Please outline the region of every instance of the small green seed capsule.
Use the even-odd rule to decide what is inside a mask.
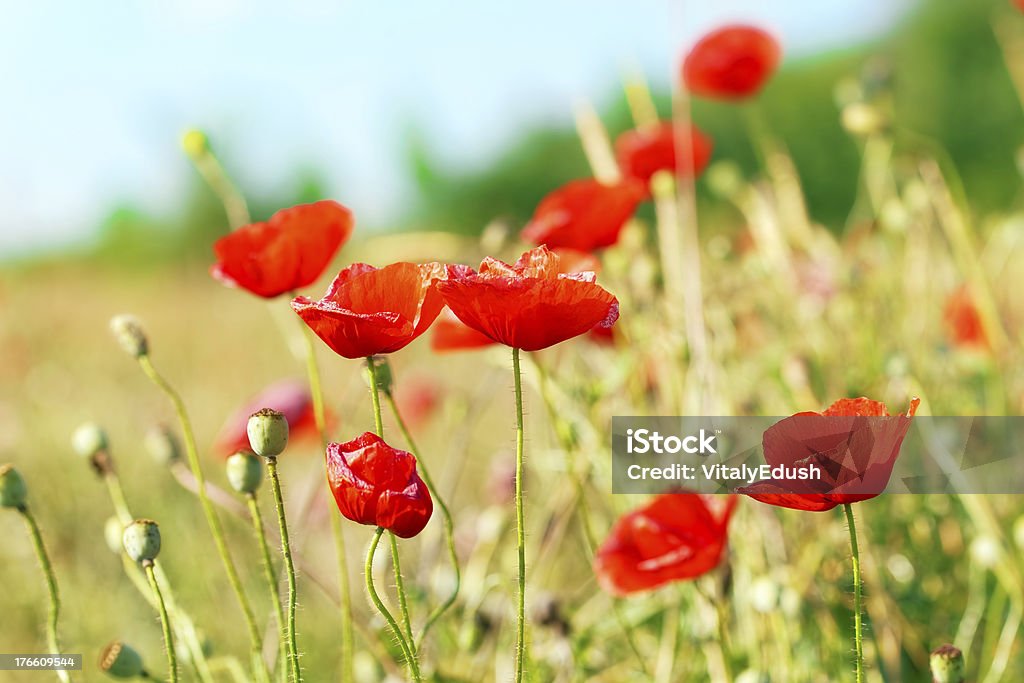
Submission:
[[[393,383],[393,375],[390,364],[386,356],[373,356],[373,362],[377,380],[377,389],[384,394],[390,396],[392,391]],[[372,377],[370,373],[369,367],[365,367],[364,378],[368,387],[371,387]]]
[[[248,452],[238,452],[229,457],[226,462],[226,474],[232,489],[239,493],[246,494],[254,493],[259,487],[263,477],[262,462],[258,457]]]
[[[109,444],[106,432],[97,423],[85,423],[77,428],[73,434],[71,440],[72,447],[76,453],[84,458],[90,458],[101,452],[108,450]]]
[[[152,520],[140,519],[134,521],[125,528],[122,535],[122,542],[124,549],[130,558],[136,562],[145,562],[154,560],[159,554],[161,547],[161,537],[158,524]]]
[[[24,480],[18,471],[11,464],[5,464],[0,467],[0,507],[7,508],[20,508],[25,505],[27,498],[27,486]]]
[[[157,425],[148,431],[144,439],[144,446],[148,453],[159,463],[163,465],[170,465],[180,460],[181,456],[180,444],[174,432],[164,425]]]
[[[144,668],[142,658],[133,648],[120,641],[113,641],[106,646],[101,653],[99,661],[99,669],[113,678],[135,678],[144,674]]]
[[[116,554],[122,552],[122,539],[124,527],[117,517],[109,517],[104,524],[104,537],[109,549]]]
[[[247,425],[247,433],[251,448],[258,455],[269,458],[278,456],[283,452],[288,442],[289,426],[286,418],[282,413],[268,408],[265,408],[250,416]]]
[[[139,321],[135,317],[128,315],[117,315],[110,321],[110,328],[118,342],[125,351],[137,359],[148,354],[148,340]]]
[[[952,645],[947,644],[940,647],[931,653],[930,660],[930,666],[934,683],[964,683],[964,663],[962,651]]]

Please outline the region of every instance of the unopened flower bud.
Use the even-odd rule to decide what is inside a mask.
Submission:
[[[24,480],[18,471],[10,464],[0,465],[0,507],[7,508],[21,508],[25,505],[27,498],[27,486]]]
[[[99,663],[100,670],[114,678],[135,678],[143,675],[145,671],[142,659],[138,652],[126,644],[120,641],[113,641],[104,648],[100,656]]]
[[[952,645],[946,644],[932,652],[930,658],[930,666],[933,679],[933,683],[964,683],[964,663],[962,651]]]
[[[376,376],[377,389],[382,393],[389,396],[391,395],[393,384],[393,375],[390,364],[386,357],[382,356],[376,356],[372,359]],[[364,378],[368,387],[372,387],[372,375],[368,366],[365,369]]]
[[[125,527],[122,537],[122,544],[129,557],[136,562],[150,562],[158,556],[161,548],[161,538],[158,524],[152,520],[138,519]]]
[[[148,355],[148,341],[139,321],[135,317],[123,314],[114,317],[110,323],[110,328],[118,342],[125,351],[136,358]]]
[[[148,453],[158,462],[163,465],[169,465],[181,459],[181,449],[177,438],[173,431],[163,425],[157,425],[150,429],[144,437],[144,446]]]
[[[108,450],[109,444],[106,432],[97,423],[85,423],[77,428],[73,434],[71,440],[72,446],[76,453],[84,458],[91,458],[97,454]]]
[[[247,425],[247,434],[251,448],[258,455],[269,458],[278,456],[283,452],[288,442],[289,426],[286,418],[282,413],[268,408],[264,408],[250,416]]]
[[[201,157],[209,151],[209,141],[205,133],[197,129],[190,129],[184,133],[181,140],[182,148],[188,156],[194,159]]]
[[[232,489],[239,493],[246,494],[254,493],[259,487],[263,474],[262,464],[259,458],[251,453],[242,451],[231,455],[226,462],[226,474]]]
[[[122,549],[122,538],[124,527],[118,518],[115,516],[107,519],[104,525],[104,537],[109,549],[114,553],[120,553]]]

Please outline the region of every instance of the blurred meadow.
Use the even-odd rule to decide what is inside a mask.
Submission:
[[[112,192],[102,220],[70,229],[57,242],[32,246],[24,225],[0,218],[5,245],[19,245],[0,260],[0,459],[22,472],[60,585],[62,648],[86,656],[74,680],[107,680],[94,664],[106,643],[121,638],[141,653],[156,678],[165,670],[160,623],[104,537],[113,509],[104,482],[71,447],[71,434],[85,421],[102,425],[133,516],[158,520],[164,541],[160,561],[175,593],[206,641],[215,681],[249,681],[246,633],[194,494],[179,484],[187,468],[159,463],[146,452],[146,434],[158,424],[180,433],[171,405],[112,340],[107,321],[126,311],[140,317],[150,341],[152,361],[186,401],[209,483],[226,491],[219,515],[259,623],[268,628],[266,658],[277,656],[273,621],[243,500],[230,491],[214,440],[228,416],[274,380],[306,378],[300,324],[284,298],[262,300],[211,279],[212,243],[230,231],[222,201],[231,178],[257,221],[293,204],[331,198],[356,208],[356,231],[319,280],[301,293],[317,299],[340,269],[352,263],[514,261],[527,247],[518,234],[544,196],[573,178],[617,174],[610,144],[624,131],[659,118],[687,116],[715,143],[711,163],[694,184],[665,176],[614,245],[600,253],[599,283],[618,297],[621,315],[612,345],[583,336],[524,357],[528,681],[702,681],[807,683],[853,680],[851,551],[841,511],[808,514],[741,499],[729,526],[729,547],[717,571],[619,599],[600,589],[592,567],[594,552],[617,520],[646,499],[611,494],[610,423],[615,415],[785,415],[824,408],[842,397],[868,396],[899,413],[918,395],[921,415],[1021,415],[1024,410],[1024,195],[1024,14],[1005,0],[933,0],[912,4],[871,36],[789,57],[755,101],[734,104],[684,98],[675,85],[683,40],[666,41],[660,76],[631,63],[551,119],[524,119],[482,158],[464,163],[415,120],[396,134],[408,187],[366,227],[348,190],[306,149],[278,184],[255,190],[230,125],[201,125],[210,147],[163,139],[179,195],[161,207]],[[929,653],[946,642],[964,651],[968,682],[1024,681],[1024,499],[1018,496],[962,495],[883,496],[856,505],[865,591],[867,682],[930,681]],[[452,515],[462,580],[458,599],[425,639],[419,656],[426,681],[511,681],[515,643],[516,521],[512,503],[516,429],[510,355],[503,345],[459,353],[432,351],[429,332],[391,357],[396,399]],[[280,460],[298,574],[298,638],[306,681],[347,680],[340,657],[338,572],[330,519],[338,513],[323,482],[323,453],[315,437],[294,440]],[[6,508],[0,516],[0,652],[44,652],[45,588],[22,522]],[[403,680],[402,655],[362,589],[362,561],[374,530],[342,519],[356,633],[355,681]],[[374,426],[363,363],[342,359],[316,341],[333,441],[348,441]],[[422,535],[402,543],[402,565],[416,629],[453,584],[437,510]],[[382,547],[376,563],[377,589],[396,606],[388,556]],[[730,19],[760,23],[738,4],[730,16],[707,15],[692,36]],[[274,549],[277,536],[269,488],[259,494]],[[48,680],[50,673],[0,671],[0,681]],[[407,447],[387,410],[384,435],[398,448]]]

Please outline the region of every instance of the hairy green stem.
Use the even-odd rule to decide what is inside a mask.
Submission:
[[[525,654],[525,585],[526,581],[525,554],[525,537],[523,503],[523,468],[524,434],[523,404],[520,359],[520,349],[513,348],[512,353],[515,393],[517,427],[516,442],[515,491],[515,501],[517,528],[518,573],[517,626],[516,660],[515,665],[515,682],[522,683]]]
[[[287,626],[285,630],[288,654],[290,659],[293,679],[296,683],[301,683],[302,677],[299,662],[296,631],[296,609],[297,595],[296,578],[290,545],[284,505],[276,457],[269,457],[267,461],[267,467],[272,486],[280,531],[282,552],[284,561],[288,585]]]
[[[389,625],[401,648],[413,680],[418,683],[422,680],[417,661],[402,630],[375,590],[373,579],[373,559],[381,537],[384,531],[383,527],[377,527],[370,544],[364,568],[365,583],[370,599]]]
[[[171,683],[177,683],[179,679],[178,666],[170,620],[166,606],[154,569],[153,561],[149,561],[144,564],[144,568],[155,598],[160,618],[168,663],[169,678]]]
[[[281,599],[278,580],[271,553],[261,513],[255,493],[248,493],[246,497],[254,532],[260,549],[264,567],[264,575],[269,591],[271,602],[274,608],[279,630],[279,656],[283,666],[287,669],[289,665],[287,644],[285,638],[285,632],[286,624],[284,608]]]
[[[851,546],[855,604],[855,612],[854,616],[855,636],[856,683],[863,683],[864,675],[863,632],[862,619],[862,585],[859,549],[854,515],[852,505],[848,503],[843,505],[848,526]]]
[[[48,615],[46,632],[47,644],[50,654],[57,655],[61,653],[58,642],[58,623],[61,603],[56,578],[37,523],[34,516],[26,506],[20,506],[19,510],[25,522],[47,586],[49,601]],[[71,679],[67,671],[59,670],[57,674],[59,679],[64,683],[68,683]]]

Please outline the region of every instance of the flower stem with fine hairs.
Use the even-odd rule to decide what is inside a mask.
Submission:
[[[449,508],[441,497],[432,480],[410,432],[400,413],[392,392],[386,394],[390,404],[395,420],[417,462],[418,469],[431,494],[436,501],[442,513],[447,549],[454,573],[454,585],[450,596],[429,614],[418,639],[415,644],[415,650],[419,650],[423,640],[431,627],[454,603],[459,593],[461,584],[461,575],[454,540],[453,520]]]
[[[403,652],[413,680],[418,683],[422,680],[417,661],[402,630],[377,593],[373,582],[372,565],[377,546],[384,531],[383,527],[377,527],[368,550],[364,570],[366,587],[371,600],[388,624],[396,638]]]
[[[47,586],[49,601],[48,616],[46,632],[47,646],[51,654],[57,655],[61,652],[58,642],[57,631],[60,608],[60,602],[59,591],[55,575],[37,523],[27,506],[22,505],[18,510],[24,519]],[[71,680],[67,671],[57,670],[58,677],[63,683],[67,683]]]
[[[342,618],[341,639],[343,681],[354,681],[353,659],[355,650],[351,603],[351,593],[348,577],[348,567],[345,540],[338,516],[331,514],[331,527],[335,545],[336,559],[338,567],[339,592]],[[323,391],[312,332],[300,319],[299,326],[303,340],[308,380],[313,407],[314,418],[321,442],[321,446],[325,451],[329,441],[327,432],[325,404]]]
[[[856,683],[863,683],[864,677],[864,667],[862,613],[862,588],[859,549],[852,505],[847,503],[844,508],[850,536],[855,600],[855,612],[854,616],[855,634]]]
[[[264,574],[280,631],[279,644],[280,652],[279,656],[283,666],[287,669],[289,664],[287,643],[284,638],[286,625],[285,614],[280,594],[277,574],[274,568],[271,554],[261,513],[255,493],[247,493],[246,497],[253,527],[260,549],[264,567]]]
[[[272,486],[280,531],[282,552],[284,560],[289,590],[288,597],[286,634],[287,640],[287,647],[292,669],[294,682],[301,683],[302,677],[299,663],[296,630],[296,605],[297,595],[296,578],[290,545],[284,505],[277,465],[277,457],[268,457],[267,462],[267,467]]]
[[[151,560],[144,563],[144,568],[155,598],[160,617],[168,663],[169,678],[171,683],[178,683],[178,668],[173,635],[167,609],[154,569],[154,564]]]
[[[517,636],[515,674],[516,683],[521,683],[523,676],[523,669],[525,652],[525,540],[522,479],[523,475],[524,427],[522,388],[520,362],[520,349],[514,347],[512,351],[517,423],[515,483],[515,501],[517,528],[518,573]]]
[[[137,359],[142,369],[147,376],[171,401],[182,429],[188,462],[197,485],[196,493],[199,499],[216,547],[234,593],[243,613],[250,639],[251,656],[255,674],[263,681],[269,680],[269,674],[262,659],[262,639],[249,601],[242,587],[238,573],[226,543],[220,521],[207,494],[205,479],[200,465],[194,433],[183,401],[180,396],[156,369],[149,358],[148,354],[142,354]]]

